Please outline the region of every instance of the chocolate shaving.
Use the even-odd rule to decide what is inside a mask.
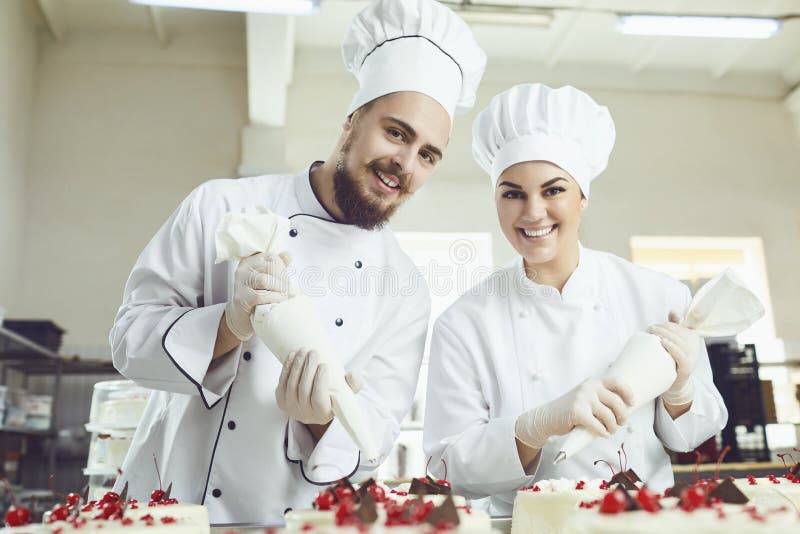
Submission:
[[[357,492],[359,498],[364,499],[368,495],[368,491],[369,487],[376,485],[376,483],[374,479],[371,478],[366,481],[360,484],[359,488]]]
[[[789,470],[791,474],[796,476],[800,476],[800,462],[794,464],[790,470]]]
[[[443,503],[439,506],[433,509],[427,516],[425,520],[427,523],[435,527],[444,524],[446,524],[454,527],[460,524],[458,513],[453,499],[451,495],[447,495]]]
[[[411,483],[409,494],[422,496],[427,495],[451,495],[451,488],[448,486],[439,484],[429,476],[425,478],[414,478]]]
[[[629,469],[624,473],[632,482],[636,483],[639,482],[643,482],[641,478],[638,475],[633,469]]]
[[[119,498],[120,502],[125,503],[126,503],[127,499],[128,489],[128,482],[126,481],[122,491]]]
[[[88,503],[89,501],[88,496],[89,498],[89,486],[87,485],[83,494],[81,504]]]
[[[162,500],[168,500],[170,497],[171,492],[173,483],[171,481]]]
[[[677,480],[672,488],[667,489],[664,496],[669,496],[673,497],[680,498],[681,494],[683,490],[690,487],[690,484],[684,480]]]
[[[748,497],[741,492],[731,480],[727,479],[715,487],[709,494],[709,498],[719,498],[722,502],[732,504],[744,504],[750,501]]]
[[[364,524],[370,524],[375,523],[378,517],[375,501],[370,495],[367,494],[362,497],[361,504],[353,515]]]
[[[634,481],[629,476],[627,472],[623,473],[621,472],[614,475],[608,484],[610,486],[614,484],[618,484],[626,490],[634,490],[638,489]]]

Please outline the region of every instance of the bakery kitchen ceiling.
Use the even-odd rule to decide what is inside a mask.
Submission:
[[[784,20],[797,17],[797,14],[784,14],[772,16],[749,16],[745,14],[714,13],[692,14],[626,11],[590,6],[585,2],[565,2],[563,6],[554,2],[540,3],[522,0],[506,2],[491,0],[442,0],[461,14],[464,19],[473,24],[516,25],[547,27],[552,23],[555,10],[609,13],[620,18],[616,29],[623,33],[637,35],[753,39],[767,39],[777,34]],[[321,0],[128,0],[132,3],[155,6],[261,13],[300,15],[316,14]]]

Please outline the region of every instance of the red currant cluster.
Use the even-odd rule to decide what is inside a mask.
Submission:
[[[623,487],[618,487],[604,495],[603,499],[589,503],[582,503],[584,508],[590,508],[599,503],[600,507],[599,512],[605,514],[614,514],[634,510],[643,510],[649,512],[656,512],[661,509],[660,501],[660,495],[650,490],[645,486],[637,490],[635,500]]]
[[[166,493],[160,489],[154,490],[151,492],[150,499],[148,506],[172,505],[180,503],[177,499],[169,497],[171,486],[171,484]]]

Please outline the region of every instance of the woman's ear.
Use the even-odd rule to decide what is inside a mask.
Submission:
[[[582,196],[582,198],[580,202],[580,207],[581,211],[584,211],[588,206],[588,199],[584,196]]]

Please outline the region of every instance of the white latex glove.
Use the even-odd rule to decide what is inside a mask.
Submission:
[[[327,365],[321,362],[319,354],[313,350],[301,349],[295,352],[290,353],[283,367],[275,393],[278,406],[292,418],[306,424],[312,424],[323,425],[329,423],[334,417],[331,399],[329,370]],[[354,393],[358,393],[363,384],[360,376],[354,373],[346,373],[346,381]]]
[[[275,254],[271,253],[258,253],[241,260],[235,272],[233,297],[226,306],[225,317],[228,328],[240,341],[246,341],[251,338],[254,333],[251,322],[251,316],[256,306],[263,304],[273,304],[286,300],[290,294],[290,285],[286,271],[291,259],[288,253]]]
[[[619,425],[624,424],[628,415],[629,407],[633,405],[633,394],[629,387],[615,378],[590,379],[583,382],[567,393],[551,402],[528,411],[519,416],[515,425],[515,436],[522,442],[535,449],[542,449],[550,436],[568,434],[575,426],[581,426],[599,437],[608,437],[617,431]]]
[[[663,347],[675,361],[676,365],[677,377],[673,384],[661,397],[664,402],[673,406],[678,406],[686,404],[692,401],[694,397],[694,385],[691,379],[691,375],[697,366],[699,355],[700,337],[695,331],[679,324],[680,316],[675,311],[669,311],[669,322],[650,326],[647,332],[659,336]]]

